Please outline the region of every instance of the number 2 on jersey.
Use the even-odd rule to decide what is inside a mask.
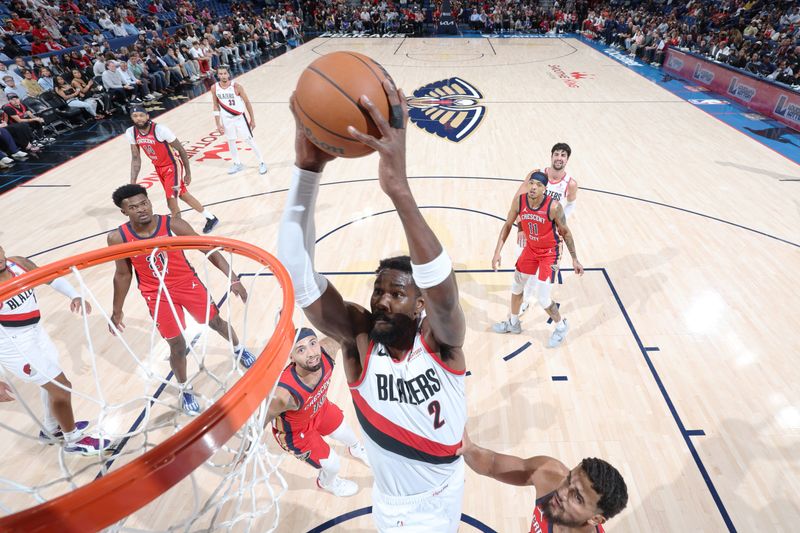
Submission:
[[[428,409],[429,414],[434,417],[434,429],[438,429],[445,425],[445,421],[441,417],[441,409],[440,404],[438,400],[434,400],[429,404]]]

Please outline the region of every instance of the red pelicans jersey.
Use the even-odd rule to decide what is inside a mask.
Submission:
[[[531,207],[529,198],[527,194],[521,194],[519,200],[519,210],[520,228],[525,234],[527,247],[537,251],[557,249],[560,244],[560,238],[556,230],[555,223],[549,219],[549,213],[551,205],[554,200],[551,196],[545,195],[539,206]]]
[[[544,514],[543,508],[546,506],[553,494],[552,492],[536,500],[530,531],[530,533],[551,533],[553,530],[553,525],[547,519]],[[602,526],[598,525],[595,530],[596,533],[604,533],[604,530]]]
[[[235,89],[235,83],[231,81],[229,86],[224,89],[219,82],[215,84],[215,91],[218,102],[223,112],[223,117],[227,118],[243,116],[246,109],[244,102],[241,96],[237,95]]]
[[[20,327],[32,325],[38,323],[40,319],[40,311],[38,302],[33,289],[29,289],[4,301],[0,302],[0,325],[7,327]],[[7,260],[7,268],[15,277],[26,272],[24,268],[10,260]]]
[[[169,287],[179,286],[185,283],[197,280],[196,273],[186,259],[183,251],[161,251],[135,256],[130,258],[140,291],[145,294],[158,292],[160,281],[157,273],[163,273],[165,285]],[[135,233],[130,223],[121,225],[118,229],[124,242],[129,242],[173,235],[170,228],[171,216],[154,215],[158,219],[156,230],[149,236],[140,236]]]
[[[465,397],[465,372],[453,370],[429,349],[418,328],[412,347],[400,361],[393,360],[384,345],[370,342],[361,377],[350,386],[356,413],[361,426],[365,445],[373,471],[376,488],[387,496],[403,496],[419,494],[443,484],[456,472],[462,460],[456,453],[461,443],[467,415]]]
[[[154,167],[170,167],[176,165],[176,158],[169,143],[174,141],[176,137],[169,129],[161,125],[158,125],[151,121],[148,129],[145,133],[141,133],[138,128],[134,126],[128,129],[126,133],[131,144],[135,144],[152,160]]]
[[[327,394],[334,366],[332,358],[323,349],[321,360],[321,376],[319,381],[312,389],[305,385],[296,372],[296,367],[294,363],[290,364],[283,370],[277,386],[286,389],[292,396],[300,407],[296,410],[283,412],[273,423],[273,427],[280,432],[289,434],[300,431],[309,426],[328,401]]]

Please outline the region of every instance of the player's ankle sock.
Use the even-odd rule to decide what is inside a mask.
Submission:
[[[247,139],[247,143],[250,147],[254,155],[258,158],[259,162],[260,163],[264,163],[262,155],[255,142],[253,138]]]
[[[232,157],[233,163],[237,165],[241,164],[239,157],[237,148],[235,140],[230,140],[227,142],[229,149],[229,151]]]
[[[233,347],[234,353],[238,353],[242,351],[244,349],[244,345],[240,343]]]
[[[342,443],[349,447],[352,447],[358,444],[358,439],[350,427],[343,421],[333,432],[328,435],[332,438]]]
[[[329,486],[337,476],[340,469],[340,462],[337,454],[331,449],[328,457],[320,460],[321,470],[320,468],[319,479],[320,483],[325,486]]]
[[[65,442],[72,443],[76,442],[82,438],[82,432],[76,428],[69,432],[63,432]]]
[[[206,218],[210,220],[214,219],[215,217],[211,212],[206,209],[202,213],[202,215]]]
[[[510,314],[509,319],[510,324],[514,325],[518,323],[519,323],[519,316],[515,314]]]
[[[561,318],[563,319],[555,324],[557,325],[555,326],[557,330],[562,330],[566,328],[566,324],[565,319]]]

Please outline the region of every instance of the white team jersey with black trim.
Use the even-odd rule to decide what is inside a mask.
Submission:
[[[455,454],[460,447],[467,416],[465,396],[465,372],[453,370],[427,347],[418,329],[412,348],[401,361],[392,360],[383,344],[370,343],[360,379],[350,387],[356,413],[362,429],[365,445],[373,471],[376,489],[390,496],[407,496],[421,493],[440,486],[452,476],[463,459]]]
[[[33,289],[29,289],[4,301],[0,302],[0,325],[7,327],[20,327],[29,326],[38,323],[40,319],[40,308]],[[15,276],[20,275],[26,272],[24,268],[10,260],[7,260],[7,269]]]
[[[222,118],[231,118],[240,116],[244,116],[246,108],[243,100],[240,96],[236,94],[235,87],[235,83],[231,82],[227,88],[222,88],[218,81],[215,85],[215,91],[221,111]]]
[[[574,179],[568,173],[562,179],[556,182],[549,181],[546,190],[546,194],[550,196],[555,200],[561,203],[563,208],[567,202],[567,190],[569,185]]]

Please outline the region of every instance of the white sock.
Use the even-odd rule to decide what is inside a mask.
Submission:
[[[43,425],[46,430],[51,433],[55,432],[55,430],[59,428],[59,424],[57,420],[53,415],[50,405],[49,394],[44,388],[40,388],[40,397],[44,408]]]
[[[337,476],[340,469],[340,462],[338,456],[333,449],[331,449],[328,457],[320,460],[321,469],[318,477],[320,482],[324,486],[329,486]]]
[[[80,440],[83,435],[81,431],[76,428],[70,432],[63,432],[65,442],[70,443],[68,444],[74,443]]]
[[[566,328],[566,324],[565,319],[562,318],[562,320],[556,323],[556,329],[560,331]]]
[[[235,140],[228,140],[227,142],[234,164],[238,165],[241,164],[239,157],[237,148]]]
[[[234,353],[238,353],[242,351],[244,349],[244,345],[240,343],[233,347]]]
[[[254,138],[250,137],[246,141],[258,159],[260,164],[261,163],[265,163],[264,162],[262,155],[255,142]]]
[[[510,324],[514,325],[518,323],[519,323],[519,316],[515,314],[510,314],[509,319]]]
[[[344,420],[342,423],[333,432],[329,434],[330,437],[344,444],[349,447],[352,447],[358,444],[358,438]]]
[[[202,212],[202,215],[206,218],[210,220],[214,219],[215,217],[211,212],[206,209]]]

